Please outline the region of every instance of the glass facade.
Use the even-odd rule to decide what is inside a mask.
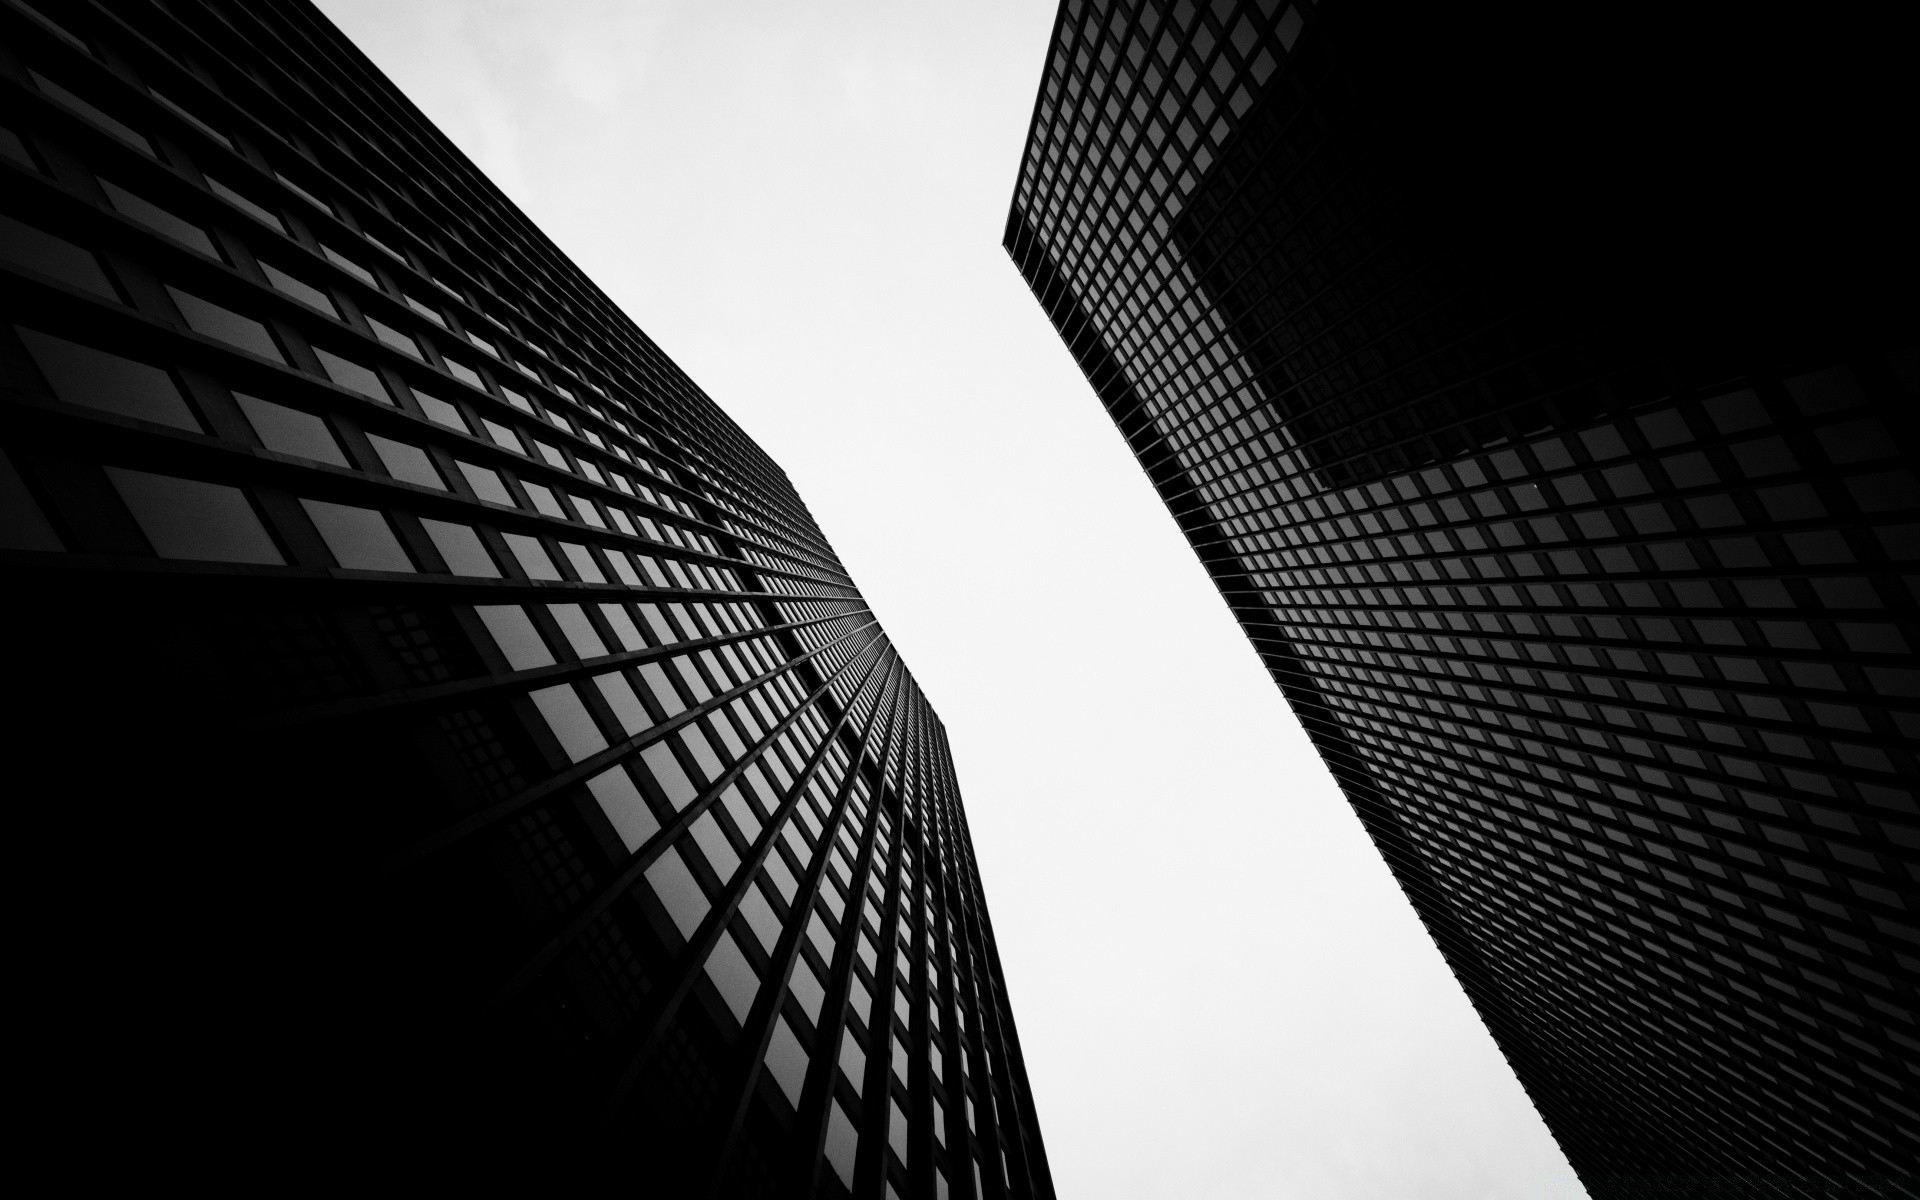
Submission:
[[[1004,244],[1283,691],[1593,1197],[1920,1195],[1920,811],[1914,741],[1920,734],[1920,504],[1914,240],[1895,163],[1899,36],[1869,23],[1783,22],[1753,29],[1662,13],[1602,24],[1574,11],[1486,12],[1280,0],[1065,0],[1056,22]]]
[[[27,957],[39,1027],[64,1063],[35,1078],[51,1097],[49,1129],[122,1124],[122,1144],[183,1153],[207,1137],[340,1166],[402,1153],[458,1170],[501,1159],[607,1164],[660,1195],[1027,1197],[1053,1194],[944,730],[785,475],[319,14],[302,3],[9,3],[0,6],[0,472],[19,792],[22,874],[39,892]]]

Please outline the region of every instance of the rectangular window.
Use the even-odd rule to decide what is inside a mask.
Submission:
[[[0,258],[19,266],[43,274],[117,302],[119,297],[93,253],[86,249],[6,216],[0,214]]]
[[[286,230],[284,223],[277,214],[234,189],[211,177],[207,177],[206,181],[210,189],[224,200],[255,220],[285,236]]]
[[[105,472],[157,554],[162,558],[276,565],[285,561],[244,493],[239,488],[108,466]]]
[[[201,227],[102,178],[100,183],[114,209],[122,215],[216,260],[220,257],[210,237]]]
[[[339,320],[339,313],[331,298],[321,289],[305,282],[262,260],[260,266],[268,281],[275,289],[335,320]]]
[[[399,442],[370,433],[368,438],[389,474],[395,479],[443,491],[448,488],[426,451],[419,447]]]
[[[588,780],[587,787],[629,853],[635,852],[660,828],[660,824],[623,765],[617,765]]]
[[[316,415],[236,392],[234,397],[266,449],[345,468],[350,466],[324,420]]]
[[[150,158],[157,157],[150,141],[147,137],[65,88],[30,69],[28,73],[40,91],[75,114]]]
[[[422,526],[454,575],[483,578],[500,578],[501,572],[474,529],[466,525],[445,522],[429,518],[422,518]]]
[[[15,327],[19,336],[59,400],[119,415],[164,424],[198,433],[203,429],[169,375],[165,370],[29,329]]]
[[[335,384],[385,404],[393,403],[377,373],[369,368],[326,350],[315,347],[315,353],[329,379]]]
[[[188,325],[194,332],[223,341],[235,347],[284,364],[285,360],[266,326],[223,307],[169,285],[166,289]]]
[[[530,698],[541,713],[571,762],[579,762],[606,748],[607,740],[570,684],[561,684],[529,692]]]

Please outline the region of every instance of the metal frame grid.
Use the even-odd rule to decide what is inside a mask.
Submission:
[[[565,1144],[683,1194],[1026,1197],[1053,1194],[942,727],[783,473],[314,10],[304,4],[0,4],[0,257],[4,566],[52,641],[113,639],[157,663],[134,723],[163,725],[178,760],[143,781],[203,780],[199,815],[156,825],[147,856],[212,882],[274,846],[285,875],[326,890],[326,913],[258,896],[260,919],[332,944],[311,954],[350,979],[314,987],[350,1012],[287,995],[259,1006],[277,1032],[255,1047],[209,1043],[201,1069],[219,1078],[236,1055],[290,1053],[286,1025],[343,1025],[334,1048],[370,1088],[351,1120],[324,1117],[314,1135],[435,1153]],[[180,1010],[199,1007],[269,956],[244,944],[208,975],[186,973]],[[21,683],[81,697],[82,652],[27,666]],[[112,902],[146,886],[162,910],[178,889],[126,858]],[[310,1063],[311,1075],[272,1081],[263,1098],[340,1083]],[[108,989],[125,963],[86,968]]]
[[[1584,1181],[1595,1197],[1909,1195],[1920,1146],[1920,801],[1915,800],[1920,572],[1911,305],[1886,288],[1835,298],[1762,281],[1750,305],[1716,293],[1765,337],[1697,321],[1691,341],[1559,296],[1554,270],[1515,264],[1463,202],[1438,203],[1404,146],[1368,123],[1367,18],[1336,4],[1069,0],[1060,7],[1004,244],[1251,639]],[[1428,105],[1454,118],[1433,78],[1371,71],[1378,107]],[[1421,49],[1461,76],[1501,71],[1444,30]],[[1910,239],[1887,238],[1887,276],[1911,269]]]

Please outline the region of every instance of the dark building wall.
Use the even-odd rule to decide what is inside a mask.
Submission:
[[[1007,247],[1359,813],[1593,1195],[1908,1195],[1920,1113],[1916,1000],[1920,806],[1914,798],[1916,537],[1914,244],[1895,157],[1899,78],[1892,22],[1601,22],[1580,11],[1072,1],[1062,6],[1007,230]]]
[[[36,1135],[50,1147],[108,1137],[125,1169],[246,1174],[262,1156],[304,1171],[605,1171],[663,1195],[1047,1196],[1052,1190],[943,729],[784,474],[319,15],[304,5],[179,3],[0,6],[0,562],[15,633],[9,667],[23,978]]]

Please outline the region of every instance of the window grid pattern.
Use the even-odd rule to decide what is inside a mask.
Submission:
[[[236,728],[292,748],[341,744],[341,779],[403,765],[414,787],[364,832],[359,865],[435,901],[392,917],[431,938],[413,986],[451,1006],[477,1043],[520,1046],[547,1091],[526,1101],[642,1149],[662,1179],[736,1195],[1051,1196],[1051,1186],[941,725],[782,471],[307,5],[175,4],[0,6],[1,267],[9,279],[0,326],[8,566],[50,578],[108,571],[207,650]]]
[[[1066,0],[1058,16],[1006,231],[1006,247],[1186,534],[1594,1196],[1904,1194],[1920,1144],[1920,906],[1919,675],[1913,668],[1920,529],[1910,425],[1916,375],[1912,354],[1792,355],[1701,379],[1585,348],[1572,368],[1517,314],[1437,282],[1362,156],[1341,157],[1343,115],[1309,103],[1338,68],[1314,44],[1324,13],[1305,3]]]

